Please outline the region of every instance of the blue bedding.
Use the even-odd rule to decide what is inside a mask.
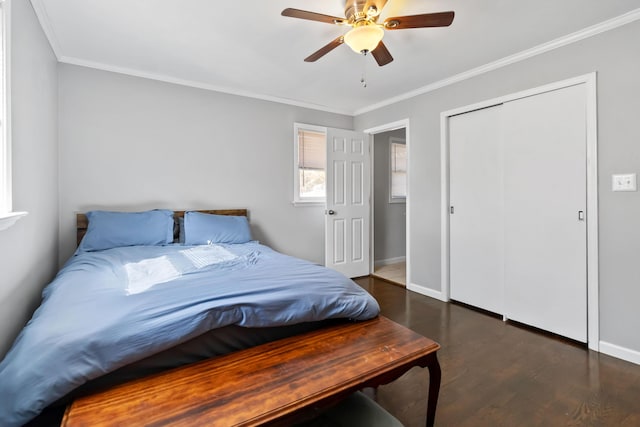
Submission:
[[[21,333],[0,365],[0,426],[19,426],[33,418],[49,405],[86,382],[126,365],[186,341],[212,329],[234,324],[245,327],[270,327],[335,318],[363,320],[375,317],[379,312],[378,304],[369,294],[341,274],[308,262],[281,254],[255,242],[243,244],[191,246],[136,246],[81,253],[73,257],[43,291],[43,301]]]

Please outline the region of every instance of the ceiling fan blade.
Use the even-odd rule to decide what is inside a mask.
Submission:
[[[303,60],[306,62],[314,62],[316,61],[337,47],[344,43],[343,36],[340,36],[306,58]]]
[[[454,11],[448,11],[450,12],[445,12],[405,16],[393,17],[387,18],[384,22],[385,29],[391,30],[417,28],[432,27],[440,27],[449,26],[452,22],[454,18]]]
[[[282,11],[281,15],[283,16],[296,18],[303,19],[320,22],[332,24],[340,24],[344,23],[345,19],[337,17],[307,11],[291,8],[287,8]]]
[[[393,58],[388,50],[381,40],[378,45],[371,53],[375,59],[379,66],[383,66],[393,61]]]

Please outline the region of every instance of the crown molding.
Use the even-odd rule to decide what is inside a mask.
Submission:
[[[405,100],[466,80],[533,57],[577,42],[636,21],[640,19],[640,8],[611,19],[548,42],[503,58],[499,60],[486,64],[411,91],[357,110],[352,115],[357,116]]]
[[[34,10],[47,39],[55,55],[59,62],[61,57],[59,43],[52,25],[51,25],[49,17],[44,4],[43,0],[31,0],[31,4]]]
[[[110,65],[66,56],[59,57],[59,62],[79,66],[90,68],[158,81],[228,94],[238,96],[289,105],[343,115],[353,116],[352,111],[342,110],[326,106],[298,101],[234,88],[220,86],[184,79],[177,78],[158,73],[151,73],[129,68]]]
[[[49,19],[43,0],[30,0],[46,36],[59,62],[139,77],[196,88],[278,103],[354,117],[369,112],[469,79],[580,41],[636,21],[640,19],[640,8],[631,11],[619,16],[534,47],[441,80],[405,93],[365,107],[353,110],[343,109],[248,91],[177,78],[157,73],[151,73],[138,70],[90,61],[62,55],[58,40]]]

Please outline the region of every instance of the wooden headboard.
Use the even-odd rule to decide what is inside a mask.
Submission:
[[[84,213],[77,213],[76,225],[77,245],[79,245],[82,239],[86,233],[88,225],[88,219]],[[203,213],[220,215],[239,216],[247,216],[247,209],[228,209],[224,210],[194,210],[192,211]],[[185,211],[174,211],[174,219],[177,224],[178,218],[184,217]]]

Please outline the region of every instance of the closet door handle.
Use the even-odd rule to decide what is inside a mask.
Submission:
[[[578,220],[580,221],[584,221],[585,218],[584,211],[580,210],[579,212],[578,210]]]

